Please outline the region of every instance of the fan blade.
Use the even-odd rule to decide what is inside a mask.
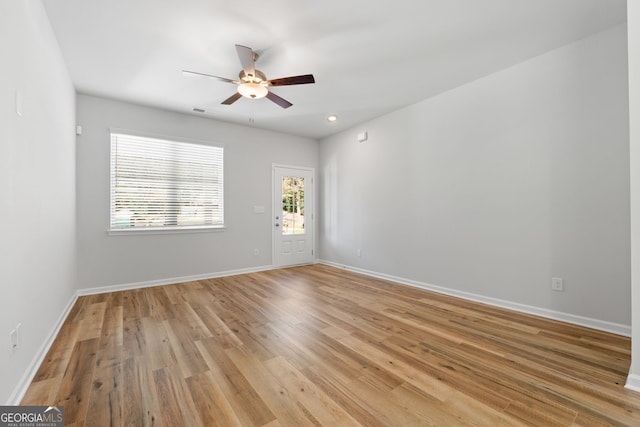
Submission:
[[[245,73],[249,77],[254,77],[255,73],[254,54],[252,49],[248,47],[240,45],[236,45],[237,52],[240,62]]]
[[[221,104],[227,105],[231,105],[232,104],[240,98],[243,96],[239,93],[237,92],[222,102]]]
[[[202,76],[216,79],[225,82],[234,83],[238,83],[238,82],[227,78],[221,77],[216,76],[202,73],[191,71],[186,70],[182,70],[183,75],[190,76]]]
[[[306,75],[302,75],[282,78],[270,80],[268,82],[270,86],[275,86],[294,85],[315,83],[314,75],[308,74]]]
[[[266,96],[269,99],[283,108],[288,108],[293,105],[293,104],[277,95],[270,91],[269,91]]]

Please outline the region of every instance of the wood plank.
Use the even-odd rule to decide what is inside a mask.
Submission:
[[[153,376],[161,417],[165,426],[205,426],[200,418],[198,414],[190,392],[177,366],[166,367],[154,370]]]
[[[317,420],[323,425],[356,426],[360,424],[354,419],[343,409],[329,398],[325,393],[282,357],[277,357],[265,362],[264,365],[279,383],[282,386],[287,390],[289,395],[303,406]]]
[[[91,395],[88,401],[88,409],[86,417],[85,426],[93,426],[97,427],[108,426],[117,426],[123,424],[123,416],[122,409],[123,405],[122,374],[122,366],[119,364],[97,368],[94,372]],[[65,418],[66,416],[66,407],[65,409]]]
[[[21,405],[35,406],[42,405],[42,402],[51,402],[46,406],[52,406],[62,377],[54,377],[52,378],[32,382],[21,402]]]
[[[183,333],[187,333],[191,341],[196,341],[202,339],[211,337],[212,333],[195,310],[190,304],[183,303],[177,304],[172,303],[168,311],[168,318],[178,320],[183,327],[181,328]]]
[[[318,367],[312,366],[304,371],[305,376],[309,379],[338,405],[348,411],[349,415],[363,426],[372,427],[379,427],[385,425],[370,405],[369,399],[362,400],[355,396],[349,386],[353,380],[342,378],[338,378],[332,371],[328,371],[323,367]]]
[[[153,376],[150,365],[145,358],[130,358],[123,361],[123,381],[122,392],[123,396],[122,407],[122,415],[123,425],[128,426],[138,426],[142,427],[157,426],[163,426],[162,411],[158,403]]]
[[[189,335],[185,330],[189,327],[175,319],[170,319],[162,322],[163,327],[166,332],[177,363],[181,371],[184,378],[188,378],[197,373],[208,370],[207,365],[201,354],[196,347],[195,342],[189,339],[184,339]]]
[[[65,410],[65,422],[69,423],[80,422],[84,422],[89,402],[91,392],[91,388],[94,378],[95,364],[99,341],[98,337],[93,339],[86,339],[77,341],[69,361],[65,372],[61,379],[56,398],[55,406],[64,406]],[[88,330],[92,330],[95,325],[89,325]]]
[[[197,374],[186,379],[187,385],[190,391],[199,417],[205,426],[218,426],[222,427],[233,426],[242,426],[242,422],[238,417],[221,389],[217,385],[214,377],[210,371]]]
[[[39,368],[35,376],[33,381],[37,382],[46,379],[56,378],[60,379],[66,370],[77,340],[81,324],[77,321],[70,321],[68,318],[63,324],[57,336]]]
[[[145,355],[150,364],[153,372],[162,368],[174,366],[177,362],[176,357],[170,342],[168,333],[162,321],[151,317],[146,317],[142,319],[142,325],[144,332],[146,346],[145,347]]]
[[[214,337],[224,348],[230,348],[234,346],[242,345],[242,342],[224,321],[209,307],[198,305],[194,305],[193,310],[200,320],[210,333],[210,337]]]
[[[269,408],[276,416],[279,421],[285,425],[298,426],[317,426],[321,425],[318,419],[305,408],[298,404],[286,388],[279,384],[278,380],[269,372],[261,361],[239,348],[232,348],[225,351],[234,361],[236,365],[246,379],[258,393]]]
[[[104,301],[99,303],[90,304],[87,309],[86,315],[82,320],[82,327],[79,332],[78,341],[99,338],[101,335],[105,312],[107,305]]]
[[[410,364],[402,361],[372,345],[350,336],[341,339],[340,342],[346,345],[353,350],[364,355],[368,359],[384,370],[387,370],[403,379],[406,382],[424,391],[431,396],[441,401],[445,401],[454,392],[453,388],[447,385],[439,379],[426,375],[412,367]]]
[[[98,367],[119,366],[122,359],[123,345],[124,336],[123,329],[123,306],[108,307],[104,312],[104,319],[101,330],[96,366]]]
[[[124,320],[126,317],[123,313],[123,341],[122,358],[125,359],[137,357],[142,357],[147,354],[147,346],[142,319],[134,319]]]
[[[219,346],[215,340],[211,339],[198,342],[196,344],[210,369],[210,373],[237,415],[243,425],[263,425],[273,422],[276,418],[259,394],[252,386],[223,348]]]

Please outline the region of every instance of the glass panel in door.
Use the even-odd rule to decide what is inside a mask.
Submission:
[[[304,234],[305,230],[304,191],[305,181],[304,177],[282,176],[282,235]]]

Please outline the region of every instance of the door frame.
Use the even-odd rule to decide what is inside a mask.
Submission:
[[[276,168],[282,168],[306,171],[311,173],[312,179],[312,198],[311,221],[311,237],[312,259],[311,263],[316,263],[316,235],[317,229],[316,224],[317,200],[316,196],[317,192],[315,168],[310,167],[298,166],[276,163],[272,163],[271,178],[271,182],[272,192],[271,196],[272,212],[271,220],[272,238],[272,268],[285,268],[291,265],[276,265],[276,231],[278,230],[275,226],[274,222],[277,211],[281,206],[274,203],[276,191],[275,180]]]

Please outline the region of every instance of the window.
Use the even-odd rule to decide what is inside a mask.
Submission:
[[[223,183],[223,148],[214,146],[130,135],[111,132],[111,201],[110,230],[115,231],[138,230],[175,230],[209,228],[220,228],[224,226]]]

